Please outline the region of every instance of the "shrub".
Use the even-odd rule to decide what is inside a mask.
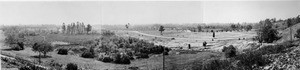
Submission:
[[[297,29],[296,34],[294,35],[296,38],[300,38],[300,29]]]
[[[53,60],[48,64],[52,67],[51,68],[50,70],[63,70],[62,66],[64,65],[54,62],[54,60]]]
[[[162,54],[164,55],[168,55],[170,54],[166,51]]]
[[[104,57],[103,59],[99,59],[103,62],[112,62],[114,60],[112,58],[108,57]]]
[[[231,45],[227,46],[229,47],[223,47],[222,52],[226,53],[225,54],[225,57],[228,58],[230,58],[236,56],[236,49]]]
[[[27,65],[29,66],[23,66],[18,69],[20,70],[46,70],[46,69],[32,65]]]
[[[94,54],[90,52],[89,52],[85,51],[87,52],[82,53],[81,57],[86,58],[94,58]]]
[[[230,64],[232,63],[227,60],[212,59],[212,60],[205,61],[202,65],[202,68],[199,70],[235,70],[235,68]]]
[[[23,50],[23,48],[16,44],[12,44],[11,47],[12,50],[18,50],[16,51]]]
[[[25,48],[24,47],[24,43],[23,42],[19,42],[17,43],[20,48],[20,50],[24,50]]]
[[[124,55],[118,54],[115,56],[114,63],[121,64],[130,64],[130,60],[129,57],[128,57]]]
[[[102,30],[101,35],[104,36],[114,36],[116,34],[114,32],[107,30]]]
[[[235,59],[240,60],[238,64],[241,68],[245,70],[245,69],[254,70],[252,69],[257,68],[253,65],[259,66],[263,66],[268,64],[272,61],[268,60],[266,57],[263,57],[263,54],[259,52],[248,52],[241,54],[235,57]]]
[[[137,55],[136,54],[137,58],[149,58],[148,54],[144,53],[141,53]]]
[[[261,48],[258,50],[256,51],[259,52],[263,54],[272,54],[284,52],[284,50],[287,48],[289,48],[295,45],[288,41],[286,42],[275,45],[271,45],[265,46]]]
[[[83,51],[87,51],[89,49],[85,48],[81,48],[78,50]]]
[[[175,40],[175,38],[171,38],[171,40]]]
[[[66,49],[60,48],[62,49],[58,49],[58,53],[56,54],[67,55],[68,54],[68,50]]]
[[[72,63],[68,63],[66,67],[66,70],[78,70],[78,66],[76,64]]]

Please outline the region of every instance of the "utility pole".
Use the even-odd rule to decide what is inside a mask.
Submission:
[[[164,46],[163,49],[163,70],[165,70],[164,68],[165,66],[164,67],[165,63],[165,57],[164,56],[165,50]]]

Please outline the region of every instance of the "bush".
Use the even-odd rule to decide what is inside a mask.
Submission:
[[[82,53],[81,57],[86,58],[94,58],[95,57],[93,53],[89,52],[85,51],[87,52]]]
[[[68,50],[66,49],[60,48],[62,49],[58,49],[58,53],[56,54],[67,55],[68,55]]]
[[[297,29],[296,34],[294,35],[296,38],[300,38],[300,29]]]
[[[166,51],[162,54],[164,55],[168,55],[170,54]]]
[[[202,68],[199,70],[234,70],[237,68],[235,68],[230,64],[232,63],[227,60],[212,59],[212,60],[205,61],[202,65]]]
[[[46,69],[32,65],[27,65],[29,66],[23,66],[18,69],[20,70],[46,70]]]
[[[129,57],[128,57],[125,55],[117,54],[114,58],[114,63],[121,64],[130,64],[130,60]]]
[[[23,50],[25,49],[16,44],[12,44],[11,47],[12,50],[17,50],[15,51]]]
[[[73,63],[68,63],[66,67],[66,70],[79,70],[77,65]]]
[[[236,56],[236,49],[232,46],[234,45],[230,45],[227,47],[223,47],[222,52],[226,53],[225,54],[225,57],[228,58],[230,58]]]
[[[112,58],[108,57],[104,57],[103,59],[99,59],[103,62],[112,62],[114,60]]]
[[[23,42],[19,42],[17,43],[20,48],[20,50],[24,50],[25,48],[24,47],[24,43]]]
[[[257,68],[257,66],[263,66],[268,64],[272,61],[269,60],[265,57],[263,57],[263,54],[259,52],[248,52],[241,54],[235,57],[235,59],[240,60],[238,64],[239,66],[240,67],[245,70],[245,69],[254,70],[252,69]],[[254,66],[255,64],[256,66],[256,67]]]
[[[289,41],[275,45],[271,45],[265,46],[261,48],[258,50],[256,51],[261,53],[264,54],[273,54],[280,53],[284,52],[284,50],[293,46],[295,45],[290,42]]]
[[[149,58],[148,54],[144,53],[143,53],[136,55],[138,60],[139,57],[140,58]]]

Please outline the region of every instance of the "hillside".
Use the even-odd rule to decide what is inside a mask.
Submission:
[[[287,28],[281,31],[279,31],[279,36],[282,38],[278,40],[277,43],[281,43],[285,41],[288,41],[290,38],[290,28],[291,27]],[[292,26],[292,30],[293,40],[294,40],[298,39],[294,37],[294,34],[296,34],[297,29],[300,29],[300,24],[298,24],[300,23],[296,24]]]

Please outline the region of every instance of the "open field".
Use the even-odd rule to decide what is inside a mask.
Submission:
[[[202,44],[204,41],[208,42],[208,46],[212,49],[209,50],[215,50],[220,51],[223,47],[224,46],[233,45],[237,47],[238,49],[242,50],[248,48],[247,44],[253,43],[257,43],[251,40],[256,36],[256,32],[255,31],[243,32],[239,32],[235,31],[231,32],[216,32],[216,37],[214,38],[212,36],[212,32],[184,32],[168,31],[164,31],[162,36],[159,31],[126,31],[120,30],[122,31],[115,31],[116,33],[120,35],[127,36],[135,37],[148,40],[151,42],[153,42],[156,44],[163,45],[169,47],[177,48],[182,47],[186,49],[188,44],[191,44],[192,47],[196,49],[200,49],[204,48]],[[171,38],[174,38],[174,40],[171,40]],[[242,40],[237,40],[240,38]],[[212,39],[214,39],[215,40],[213,42]]]
[[[173,49],[165,57],[165,70],[177,70],[192,69],[198,65],[202,65],[206,61],[212,59],[219,59],[223,60],[224,57],[221,51],[225,45],[226,46],[233,45],[237,50],[239,54],[243,51],[259,44],[255,41],[253,41],[253,37],[257,35],[255,31],[245,31],[237,32],[239,31],[225,32],[216,32],[216,37],[212,37],[212,32],[187,32],[165,31],[162,33],[165,35],[160,35],[160,31],[145,31],[139,30],[141,31],[125,30],[112,30],[117,36],[122,37],[132,37],[147,41],[155,44],[156,45],[162,45]],[[33,52],[31,47],[33,43],[43,41],[43,36],[44,36],[47,42],[52,42],[69,43],[73,45],[61,46],[55,47],[55,51],[49,52],[47,55],[52,57],[42,58],[42,64],[40,65],[48,66],[53,62],[65,65],[69,63],[74,63],[78,65],[81,69],[86,70],[99,70],[97,69],[103,70],[107,69],[112,70],[125,70],[133,67],[137,67],[143,70],[162,70],[163,58],[162,54],[149,54],[151,58],[139,59],[131,60],[131,64],[125,64],[107,63],[100,61],[96,58],[84,58],[79,55],[82,53],[68,52],[71,54],[65,55],[61,55],[57,54],[57,48],[64,48],[71,49],[90,48],[91,41],[101,37],[98,34],[94,35],[78,35],[56,34],[48,34],[44,35],[38,36],[31,36],[25,37],[27,42],[25,50],[16,51],[12,50],[5,50],[9,48],[8,46],[1,46],[1,54],[21,57],[32,62],[37,63],[38,58],[34,57],[38,55],[38,52]],[[204,48],[202,44],[205,40],[208,43],[207,48]],[[188,49],[188,44],[191,44],[191,49]],[[101,32],[101,29],[95,29],[99,32]],[[96,53],[100,55],[104,53]],[[2,64],[7,64],[6,62]]]

